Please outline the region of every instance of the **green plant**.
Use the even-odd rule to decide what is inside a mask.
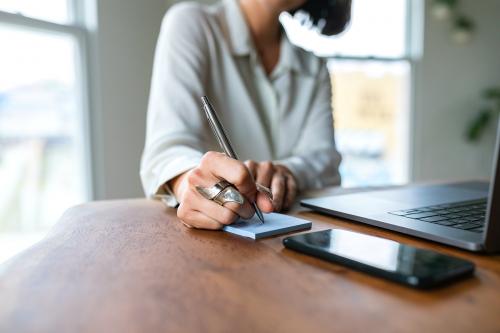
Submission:
[[[466,136],[467,140],[471,142],[475,142],[479,141],[484,132],[491,121],[494,117],[500,113],[500,87],[495,87],[487,89],[483,92],[483,102],[485,106],[479,110],[479,111],[472,119],[467,126],[466,132]]]
[[[432,10],[431,12],[436,19],[442,21],[448,21],[451,25],[452,40],[458,44],[466,44],[471,41],[475,28],[475,24],[474,20],[462,12],[459,0],[433,0],[432,5]]]
[[[458,15],[455,19],[454,26],[455,24],[455,28],[469,31],[473,31],[474,29],[474,22],[469,18],[463,15]]]

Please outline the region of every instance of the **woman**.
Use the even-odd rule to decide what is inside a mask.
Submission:
[[[290,208],[298,192],[340,183],[338,168],[340,157],[335,148],[332,123],[330,79],[325,63],[313,55],[292,45],[282,31],[278,17],[284,11],[294,12],[301,6],[312,13],[328,14],[327,20],[320,20],[318,16],[312,16],[313,22],[321,25],[323,32],[331,34],[342,32],[350,17],[350,0],[225,0],[215,5],[207,6],[195,3],[184,3],[173,6],[164,17],[155,57],[148,114],[146,143],[141,164],[141,178],[147,195],[163,199],[169,206],[178,206],[177,215],[185,225],[198,228],[218,229],[235,221],[239,217],[250,218],[254,213],[251,203],[255,202],[263,212],[281,211]],[[234,160],[221,153],[201,108],[200,98],[206,94],[218,113],[236,152],[245,163]],[[218,203],[206,197],[200,189],[213,189],[222,180],[228,181],[229,189],[237,190],[245,200],[226,200]],[[257,191],[255,182],[272,189],[272,199],[264,193]]]

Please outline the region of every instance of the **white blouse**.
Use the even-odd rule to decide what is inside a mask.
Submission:
[[[331,87],[329,74],[324,61],[307,52],[292,45],[283,33],[279,60],[272,73],[268,77],[260,63],[238,0],[225,0],[217,4],[209,6],[191,2],[174,5],[167,13],[163,21],[157,46],[153,71],[148,112],[146,141],[141,163],[140,173],[145,193],[149,197],[160,197],[171,205],[177,204],[171,193],[166,193],[163,184],[197,165],[204,153],[211,150],[220,151],[201,107],[200,96],[207,95],[216,110],[236,152],[241,160],[270,161],[288,167],[296,177],[300,190],[318,189],[327,185],[335,185],[341,183],[338,168],[341,158],[335,147],[331,103]]]

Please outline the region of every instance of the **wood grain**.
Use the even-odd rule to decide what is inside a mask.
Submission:
[[[500,332],[500,257],[474,254],[371,227],[303,211],[295,212],[297,216],[313,221],[313,230],[340,228],[376,235],[472,260],[477,266],[475,277],[438,290],[421,292],[284,249],[281,243],[283,237],[252,241],[222,232],[186,229],[177,219],[174,210],[165,208],[161,203],[144,199],[96,202],[75,207],[68,211],[45,239],[0,267],[0,332],[351,332]]]

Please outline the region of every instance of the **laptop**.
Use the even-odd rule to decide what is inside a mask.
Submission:
[[[500,128],[497,133],[492,172],[490,182],[473,181],[432,185],[410,185],[390,189],[369,191],[301,200],[301,205],[318,212],[359,222],[410,235],[472,251],[483,252],[500,252],[500,166],[499,162],[500,134]]]

